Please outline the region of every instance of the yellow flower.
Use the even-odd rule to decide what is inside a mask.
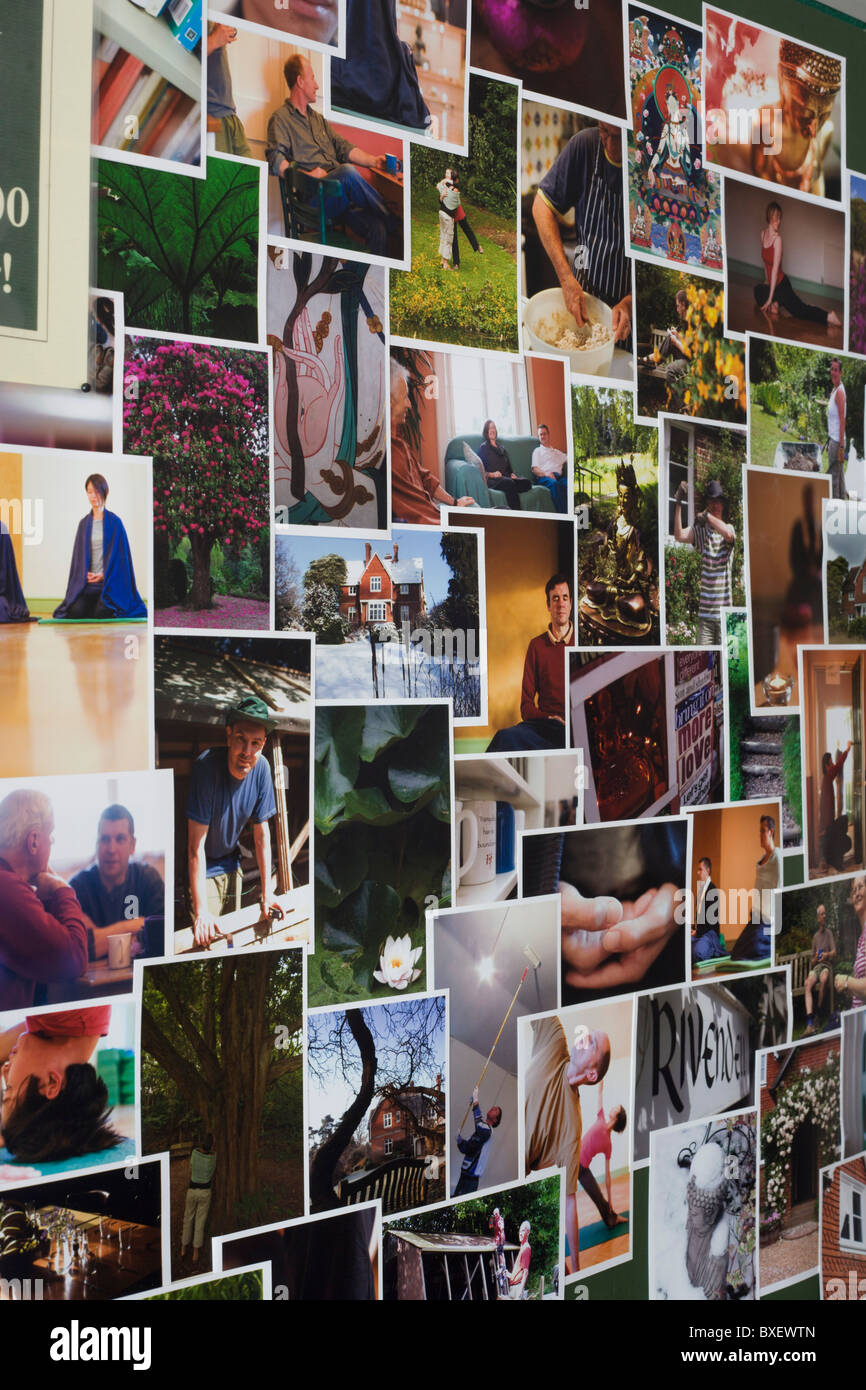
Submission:
[[[688,405],[691,399],[691,394],[690,390],[686,390],[684,397],[684,403]]]

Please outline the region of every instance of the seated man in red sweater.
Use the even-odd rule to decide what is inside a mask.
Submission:
[[[87,926],[75,895],[67,882],[48,868],[54,827],[53,809],[49,798],[41,792],[21,789],[10,793],[0,804],[0,1011],[30,1007],[36,1002],[37,984],[73,981],[88,967]]]
[[[0,1128],[3,1146],[18,1159],[30,1163],[51,1162],[113,1148],[122,1140],[109,1123],[108,1088],[89,1061],[100,1039],[108,1033],[111,1019],[111,1005],[32,1015],[0,1035]]]
[[[564,748],[566,743],[565,706],[565,658],[563,649],[574,645],[572,581],[563,573],[556,573],[547,582],[545,590],[550,622],[545,632],[532,639],[527,650],[524,667],[521,702],[521,723],[498,731],[488,746],[487,752],[510,752],[534,749]]]

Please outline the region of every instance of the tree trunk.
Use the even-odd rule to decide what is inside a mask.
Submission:
[[[203,609],[212,607],[210,571],[210,558],[213,542],[210,536],[195,532],[190,534],[190,539],[194,570],[190,599],[191,608]]]
[[[316,1212],[337,1208],[340,1204],[333,1190],[335,1171],[340,1158],[349,1143],[357,1125],[363,1119],[374,1093],[377,1064],[375,1044],[361,1009],[349,1009],[345,1015],[346,1022],[359,1048],[362,1064],[362,1075],[357,1097],[344,1113],[329,1139],[321,1146],[312,1161],[310,1171],[310,1199],[311,1211]]]

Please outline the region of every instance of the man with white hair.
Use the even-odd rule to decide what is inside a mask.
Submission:
[[[524,1220],[519,1227],[519,1236],[520,1248],[509,1277],[509,1295],[511,1299],[522,1299],[525,1295],[531,1259],[531,1248],[529,1244],[529,1237],[531,1228],[528,1220]]]
[[[573,1045],[570,1050],[563,1024],[557,1015],[530,1020],[532,1042],[525,1082],[525,1169],[527,1173],[551,1167],[565,1168],[566,1184],[565,1220],[569,1251],[566,1261],[566,1273],[573,1273],[579,1266],[579,1233],[577,1211],[577,1195],[580,1178],[580,1152],[582,1133],[582,1119],[579,1092],[581,1086],[595,1086],[607,1074],[611,1057],[610,1042],[607,1033],[580,1025],[575,1028]]]
[[[87,968],[87,927],[79,903],[67,882],[48,868],[54,829],[53,810],[49,798],[41,792],[20,789],[9,794],[0,804],[0,1011],[33,1006],[38,984],[75,980]]]
[[[440,513],[438,503],[447,505],[470,506],[475,505],[474,499],[468,495],[455,500],[442,486],[438,477],[422,466],[416,459],[399,433],[399,429],[405,419],[410,407],[407,369],[392,356],[390,366],[392,506],[394,520],[407,523],[440,525]]]

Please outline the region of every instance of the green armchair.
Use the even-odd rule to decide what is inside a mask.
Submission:
[[[453,437],[448,443],[445,454],[445,489],[456,498],[466,495],[472,496],[481,508],[508,509],[505,492],[487,484],[482,470],[465,460],[463,449],[464,442],[477,454],[482,441],[481,435],[473,435]],[[499,441],[507,452],[515,475],[532,480],[531,464],[532,454],[539,442],[534,436],[500,437]],[[533,483],[531,490],[520,495],[521,510],[557,514],[552,497],[547,488]]]

